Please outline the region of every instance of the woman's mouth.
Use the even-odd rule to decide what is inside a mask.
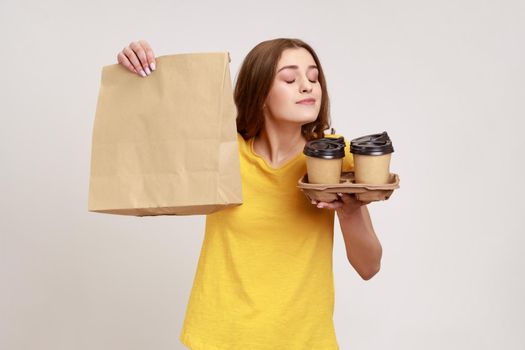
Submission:
[[[311,98],[307,98],[309,99],[304,99],[300,101],[297,102],[297,104],[310,105],[315,104],[315,99]]]

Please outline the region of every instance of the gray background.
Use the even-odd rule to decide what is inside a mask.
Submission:
[[[185,349],[178,340],[204,233],[204,216],[140,218],[88,213],[87,204],[92,129],[102,66],[116,63],[116,54],[133,40],[149,40],[157,56],[184,52],[229,51],[232,57],[231,72],[234,80],[243,58],[258,42],[278,37],[299,37],[314,46],[327,74],[335,130],[349,138],[387,130],[396,147],[390,170],[401,175],[401,189],[388,201],[368,206],[384,251],[381,271],[370,281],[362,281],[347,261],[341,233],[336,222],[334,257],[336,291],[335,322],[340,349],[525,349],[524,327],[525,315],[522,247],[524,242],[523,177],[524,58],[525,6],[523,1],[442,0],[438,1],[345,1],[324,3],[309,1],[265,1],[248,4],[242,1],[111,1],[76,2],[51,0],[46,2],[4,0],[0,1],[0,27],[2,51],[0,154],[1,158],[0,205],[0,348],[8,350],[35,349]]]

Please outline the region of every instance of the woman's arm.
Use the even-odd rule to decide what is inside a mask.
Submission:
[[[321,208],[328,208],[336,210],[344,240],[348,259],[350,263],[358,273],[364,280],[369,280],[379,271],[382,254],[382,247],[374,231],[369,213],[366,204],[371,202],[363,202],[359,201],[349,194],[339,194],[340,200],[328,203],[324,202],[320,202],[316,205]]]
[[[361,205],[349,213],[344,211],[344,206],[336,209],[341,229],[345,243],[347,255],[350,263],[364,280],[370,280],[380,269],[380,265],[382,254],[382,247],[374,231],[369,213],[366,205]]]

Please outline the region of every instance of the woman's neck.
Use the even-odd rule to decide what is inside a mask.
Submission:
[[[301,127],[296,124],[291,124],[287,126],[266,123],[259,134],[255,137],[253,146],[256,153],[266,159],[269,164],[274,167],[278,167],[302,151],[306,143],[306,140],[301,132]]]

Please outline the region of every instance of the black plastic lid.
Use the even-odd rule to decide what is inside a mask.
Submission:
[[[320,139],[312,140],[306,143],[303,152],[306,155],[311,157],[327,159],[337,159],[344,158],[345,154],[344,143],[339,142],[332,139],[322,138]]]
[[[326,140],[332,142],[341,143],[344,147],[345,145],[345,140],[343,136],[342,136],[335,138],[334,136],[333,138],[329,137],[322,138],[319,140]]]
[[[350,144],[350,152],[354,154],[365,155],[383,155],[395,152],[394,151],[392,143],[386,131],[381,133],[363,136],[352,140]]]

